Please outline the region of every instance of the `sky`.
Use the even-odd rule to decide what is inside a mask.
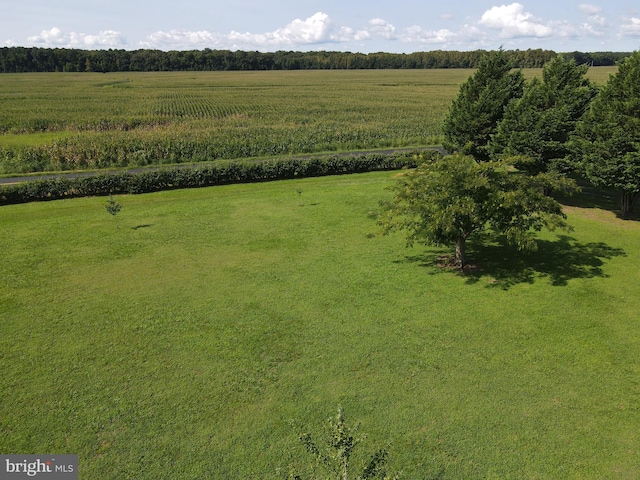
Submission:
[[[11,46],[93,49],[118,49],[201,50],[205,48],[269,52],[279,51],[331,51],[407,53],[438,50],[515,49],[546,49],[562,52],[580,51],[585,52],[607,51],[626,52],[640,50],[640,2],[636,0],[598,0],[591,3],[559,0],[524,0],[512,3],[489,1],[450,0],[435,2],[418,0],[176,0],[0,0],[0,47]]]

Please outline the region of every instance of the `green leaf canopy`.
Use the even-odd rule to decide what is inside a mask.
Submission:
[[[570,193],[576,189],[574,182],[554,173],[549,173],[530,176],[514,171],[508,162],[476,162],[471,156],[455,155],[424,164],[400,177],[393,188],[395,194],[392,200],[382,203],[382,213],[377,219],[385,234],[398,230],[406,230],[408,245],[418,242],[435,245],[456,246],[456,261],[463,268],[465,263],[465,243],[468,237],[489,228],[505,235],[508,241],[521,249],[531,249],[536,247],[534,232],[543,229],[568,228],[561,205],[544,192],[560,190]]]

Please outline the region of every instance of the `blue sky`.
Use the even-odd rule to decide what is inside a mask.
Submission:
[[[0,9],[0,46],[28,46],[97,49],[120,48],[129,50],[147,48],[166,50],[217,49],[268,51],[287,50],[305,51],[326,50],[370,53],[381,51],[394,53],[437,50],[514,49],[543,48],[560,52],[577,51],[640,51],[640,3],[636,0],[610,0],[587,3],[578,1],[525,0],[521,2],[469,1],[370,0],[364,1],[326,0],[122,0],[3,0]]]

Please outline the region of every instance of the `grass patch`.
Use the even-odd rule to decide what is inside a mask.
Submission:
[[[639,224],[611,218],[603,222],[590,209],[573,206],[569,213],[575,230],[570,237],[541,234],[541,248],[528,256],[501,246],[500,238],[471,246],[469,254],[481,268],[464,276],[433,265],[441,250],[418,247],[406,250],[401,236],[372,237],[376,225],[366,216],[386,194],[394,172],[367,174],[121,196],[120,229],[104,210],[104,197],[2,207],[0,272],[0,451],[16,453],[51,452],[79,453],[81,479],[286,478],[289,465],[309,460],[289,420],[320,429],[339,403],[368,436],[367,445],[383,445],[391,439],[389,470],[403,470],[405,478],[633,478],[640,468],[640,363],[638,243]]]
[[[48,144],[61,139],[71,137],[75,133],[68,131],[62,131],[60,132],[42,132],[34,133],[8,134],[0,135],[0,148],[5,148],[9,149],[33,146],[38,146]]]

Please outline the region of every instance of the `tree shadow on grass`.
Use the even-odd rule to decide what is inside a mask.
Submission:
[[[568,197],[553,195],[557,200],[564,205],[585,208],[599,208],[604,210],[615,211],[620,210],[620,193],[612,190],[595,187],[585,179],[580,177],[573,177],[580,188],[580,192]]]
[[[137,230],[143,228],[148,228],[153,226],[153,224],[139,224],[141,225],[137,225],[131,228],[134,230]]]
[[[449,268],[441,256],[424,254],[419,256],[406,257],[409,262],[419,262],[424,266],[434,267],[436,272],[450,271],[466,276],[468,284],[476,284],[484,280],[488,287],[506,289],[518,284],[527,283],[531,284],[542,278],[548,278],[553,286],[566,286],[570,280],[583,278],[608,277],[603,268],[605,261],[617,257],[627,255],[623,249],[611,247],[602,242],[597,242],[584,244],[569,236],[563,235],[554,241],[546,240],[538,240],[538,249],[534,251],[520,251],[508,245],[503,237],[494,237],[489,241],[469,244],[468,253],[469,266],[463,272]]]
[[[596,208],[613,212],[620,218],[621,198],[621,192],[614,190],[603,188],[593,186],[591,183],[582,177],[574,176],[573,178],[581,189],[580,193],[575,194],[569,197],[553,195],[563,205],[582,208]],[[640,213],[637,208],[635,212],[632,211],[624,220],[640,220]]]

